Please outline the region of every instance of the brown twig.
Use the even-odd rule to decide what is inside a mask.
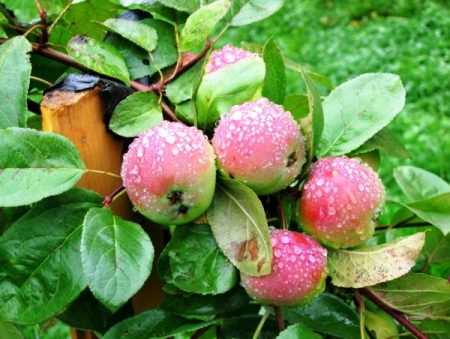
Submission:
[[[282,311],[281,313],[281,308],[278,306],[274,306],[274,309],[276,321],[279,331],[281,331],[285,330],[285,324],[283,318]]]
[[[34,0],[34,2],[37,8],[41,21],[41,31],[42,31],[41,35],[39,39],[39,45],[44,47],[47,46],[49,37],[48,34],[48,30],[47,13],[41,6],[39,2],[39,0]]]
[[[427,339],[428,337],[421,331],[411,323],[407,317],[403,314],[393,309],[381,298],[376,294],[367,288],[359,289],[360,293],[365,296],[373,302],[384,311],[394,318],[414,335],[420,339]]]
[[[392,225],[384,225],[376,226],[376,230],[392,229],[395,228],[412,227],[429,226],[432,224],[425,222],[418,222],[414,223],[402,223],[397,225],[390,226]]]
[[[278,205],[280,213],[281,221],[281,225],[283,230],[287,230],[288,229],[287,224],[285,212],[282,201],[280,193],[278,193],[277,196]]]
[[[365,309],[364,300],[363,300],[359,291],[360,290],[355,289],[354,292],[355,298],[355,303],[359,311],[360,321],[360,333],[361,339],[363,339],[366,337],[365,334],[365,328],[364,319]]]
[[[122,184],[119,186],[106,196],[104,197],[103,202],[103,206],[105,207],[109,207],[109,206],[117,195],[123,191],[125,189],[123,185]]]
[[[197,339],[199,338],[205,333],[213,326],[211,325],[204,327],[198,330],[192,335],[191,339]]]
[[[175,114],[167,103],[163,100],[161,100],[160,105],[164,112],[172,121],[181,122],[176,116]]]

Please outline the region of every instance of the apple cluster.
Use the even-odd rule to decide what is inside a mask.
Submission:
[[[133,141],[124,157],[121,173],[124,186],[135,208],[151,220],[161,224],[172,225],[185,224],[196,219],[206,211],[213,199],[217,168],[220,175],[237,180],[251,188],[260,196],[269,195],[284,189],[296,181],[305,163],[305,152],[304,139],[299,126],[290,113],[268,99],[263,97],[236,105],[220,117],[211,140],[198,128],[181,123],[165,121],[143,133]],[[285,230],[270,230],[273,253],[272,270],[268,276],[254,277],[241,274],[242,284],[250,295],[261,302],[279,305],[292,305],[304,303],[323,291],[326,277],[327,251],[322,245],[335,248],[353,247],[361,244],[373,235],[375,219],[384,199],[384,188],[377,174],[368,166],[357,159],[342,156],[322,158],[312,164],[307,179],[302,184],[298,214],[299,224],[308,234]],[[207,74],[211,73],[244,59],[259,57],[243,49],[228,46],[212,53],[205,68]]]

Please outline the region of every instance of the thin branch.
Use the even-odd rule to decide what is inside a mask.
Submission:
[[[48,28],[48,35],[50,36],[54,28],[59,21],[62,17],[68,10],[72,5],[74,3],[70,2],[57,17]]]
[[[360,292],[356,289],[354,290],[355,298],[355,302],[359,311],[360,321],[360,335],[361,339],[365,339],[365,329],[364,320],[365,308],[364,301],[361,296]]]
[[[257,339],[264,325],[270,314],[271,313],[267,310],[265,310],[265,312],[258,325],[256,329],[252,338],[255,339]]]
[[[281,308],[278,306],[274,306],[275,316],[277,325],[280,332],[284,330],[285,330],[285,324],[283,318],[282,311],[281,313]]]
[[[34,0],[34,2],[37,8],[41,21],[42,28],[42,32],[39,41],[39,45],[41,46],[45,46],[47,45],[49,36],[48,35],[48,30],[47,13],[41,6],[39,2],[39,0]]]
[[[111,193],[104,197],[103,204],[104,207],[109,207],[110,205],[115,199],[118,196],[125,190],[124,186],[122,184],[119,186],[111,192]]]
[[[425,222],[417,222],[415,223],[401,223],[396,226],[397,225],[384,225],[376,226],[376,230],[394,229],[395,228],[412,227],[429,226],[432,224]]]
[[[280,193],[278,193],[277,196],[278,205],[280,213],[281,225],[283,230],[287,230],[288,229],[287,224],[285,212],[282,201]]]
[[[34,76],[30,76],[30,79],[35,81],[40,82],[48,86],[49,87],[51,87],[53,84],[50,82],[42,78]]]
[[[161,100],[160,105],[166,115],[173,121],[177,122],[181,122],[176,116],[175,114],[167,103],[163,100]]]
[[[420,339],[426,339],[428,338],[423,332],[413,325],[405,315],[391,308],[384,300],[367,288],[359,289],[360,293],[365,296],[373,302],[384,311],[394,318],[414,335]]]

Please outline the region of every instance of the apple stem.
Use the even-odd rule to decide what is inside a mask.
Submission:
[[[365,308],[364,301],[362,298],[360,293],[359,290],[355,289],[354,291],[355,297],[355,302],[359,311],[360,321],[360,335],[362,339],[366,338],[365,328],[364,321]]]
[[[253,339],[257,339],[267,319],[270,314],[270,312],[265,309],[264,308],[265,312],[260,321],[256,329],[252,338]]]
[[[278,193],[277,196],[278,204],[280,212],[281,224],[283,230],[287,230],[288,229],[287,224],[285,212],[282,202],[282,199],[280,193]]]
[[[285,330],[285,324],[283,318],[282,312],[280,307],[278,306],[273,306],[274,308],[275,316],[277,325],[280,332],[284,330]]]
[[[391,317],[395,319],[419,339],[427,339],[428,337],[421,331],[411,323],[407,317],[403,314],[395,310],[389,305],[380,297],[369,289],[367,288],[358,289],[360,293],[365,296],[373,302],[384,311],[390,315]]]
[[[103,206],[107,208],[109,207],[111,203],[115,200],[115,198],[122,194],[125,190],[124,186],[122,184],[116,188],[110,193],[104,197],[103,202]]]

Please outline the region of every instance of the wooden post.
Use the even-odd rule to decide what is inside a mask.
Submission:
[[[79,92],[67,92],[56,89],[47,93],[41,105],[42,119],[42,127],[44,131],[49,131],[61,134],[70,139],[77,147],[88,170],[103,171],[119,175],[122,159],[126,146],[123,140],[117,138],[107,130],[104,121],[104,105],[100,93],[100,84],[92,89]],[[162,284],[159,280],[156,273],[156,259],[163,248],[163,237],[161,228],[149,222],[132,210],[132,206],[126,195],[121,195],[111,206],[114,213],[125,219],[137,222],[143,226],[149,234],[155,247],[155,260],[152,274],[143,287],[133,298],[133,307],[136,313],[148,308],[156,307],[161,303],[163,294],[162,289]],[[121,184],[121,179],[116,177],[100,173],[87,172],[76,185],[93,190],[103,196],[107,195]],[[93,338],[90,333],[74,330],[71,335],[75,339],[88,339]]]

